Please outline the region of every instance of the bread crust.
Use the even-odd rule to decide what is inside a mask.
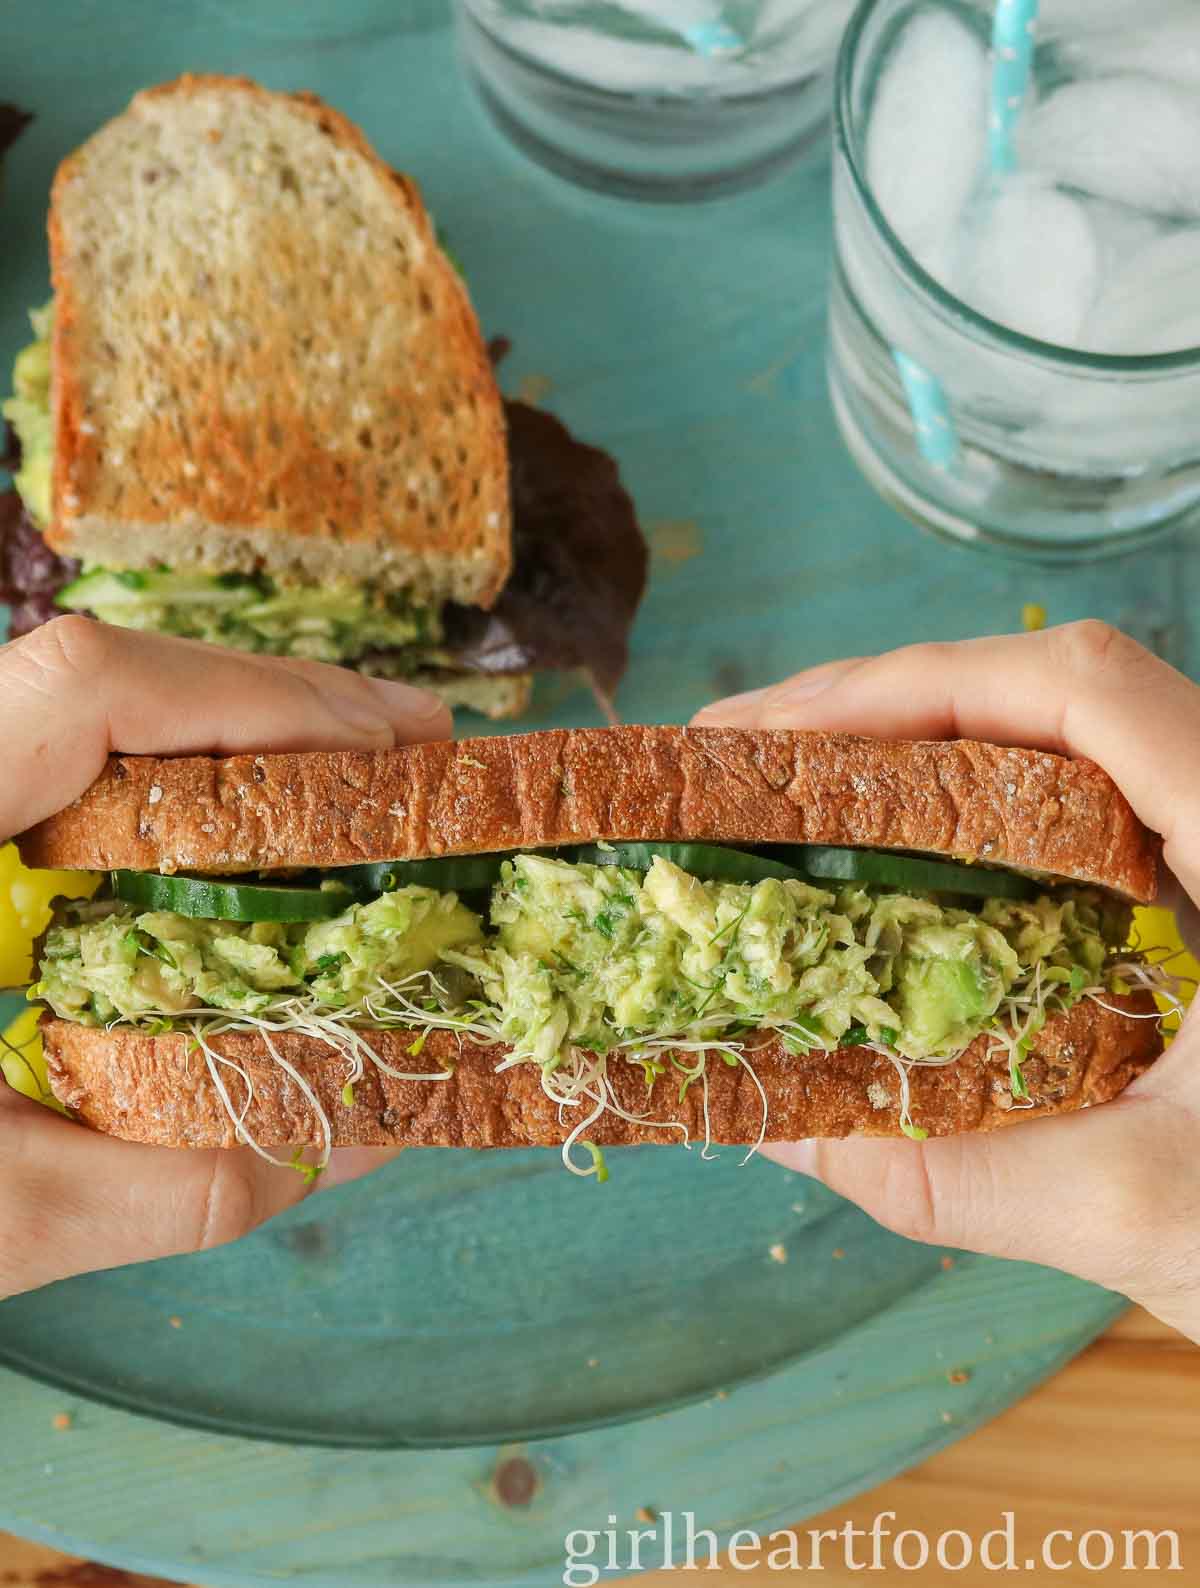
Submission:
[[[278,1052],[311,1083],[331,1123],[335,1144],[490,1148],[558,1145],[588,1109],[560,1111],[543,1093],[537,1068],[529,1063],[496,1074],[505,1049],[475,1046],[445,1032],[432,1034],[415,1057],[412,1032],[371,1033],[369,1041],[384,1062],[404,1071],[436,1074],[452,1064],[452,1078],[441,1081],[398,1080],[370,1066],[355,1087],[353,1108],[343,1103],[346,1063],[312,1037],[292,1032],[274,1037]],[[1112,997],[1110,1010],[1084,1000],[1068,1013],[1050,1017],[1023,1066],[1033,1107],[1013,1107],[1007,1059],[983,1036],[954,1065],[915,1067],[910,1071],[911,1120],[934,1136],[981,1131],[1108,1101],[1146,1069],[1163,1050],[1156,1022],[1126,1017],[1154,1012],[1148,993]],[[45,1016],[41,1033],[54,1094],[91,1128],[128,1140],[174,1147],[232,1147],[236,1134],[200,1055],[180,1032],[149,1037],[130,1028],[99,1030]],[[791,1057],[777,1041],[763,1041],[747,1054],[769,1101],[767,1140],[900,1134],[898,1073],[888,1060],[863,1047]],[[648,1094],[640,1069],[623,1061],[607,1067],[612,1090],[625,1111],[684,1128],[640,1127],[609,1111],[587,1128],[587,1138],[603,1146],[705,1139],[704,1089],[694,1083],[680,1100],[678,1073],[660,1077]],[[299,1088],[270,1058],[256,1033],[238,1032],[210,1039],[213,1049],[246,1069],[255,1088],[246,1127],[263,1146],[320,1145],[320,1121]],[[762,1098],[749,1071],[714,1060],[708,1065],[708,1110],[712,1142],[749,1145],[760,1139]],[[225,1071],[236,1107],[244,1099],[241,1081]]]
[[[624,726],[421,744],[384,752],[332,752],[173,759],[116,757],[82,798],[16,840],[25,864],[44,868],[235,872],[538,847],[601,840],[695,840],[731,844],[820,843],[939,853],[1091,883],[1144,903],[1154,898],[1159,840],[1142,825],[1109,777],[1091,762],[967,741],[895,742],[828,733]]]
[[[50,193],[49,240],[56,305],[52,353],[52,404],[55,442],[49,543],[58,551],[124,567],[192,562],[229,570],[266,563],[275,571],[323,580],[336,576],[404,585],[413,574],[453,598],[489,607],[512,568],[506,430],[491,363],[464,283],[438,246],[416,183],[381,160],[358,127],[312,93],[276,94],[243,77],[186,75],[137,94],[129,107],[60,165]],[[114,137],[176,104],[216,97],[224,102],[223,116],[192,142],[198,164],[221,157],[223,122],[241,101],[282,108],[363,163],[360,174],[408,242],[390,277],[381,266],[373,283],[381,309],[413,299],[405,358],[376,356],[377,325],[364,320],[354,291],[330,255],[321,327],[274,300],[271,278],[299,279],[314,256],[304,228],[263,177],[257,208],[260,283],[230,301],[261,333],[238,344],[236,402],[227,352],[212,327],[223,312],[193,279],[221,274],[219,250],[188,256],[187,279],[145,282],[152,322],[173,314],[188,326],[187,346],[149,349],[171,402],[150,405],[135,427],[121,430],[91,388],[100,368],[111,387],[134,324],[110,325],[93,303],[96,246],[71,208]],[[332,379],[329,400],[320,398],[295,345],[318,330],[334,338],[329,356],[356,374],[351,388]],[[152,167],[111,199],[116,211],[128,212],[129,248],[136,251]],[[398,462],[407,448],[437,470],[433,497],[420,505]],[[349,424],[350,393],[375,396],[371,420]]]

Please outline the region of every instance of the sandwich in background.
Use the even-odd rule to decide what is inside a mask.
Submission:
[[[439,245],[414,182],[383,164],[354,125],[311,95],[272,93],[242,78],[187,77],[144,92],[61,165],[52,188],[49,228],[54,301],[33,315],[36,339],[18,358],[6,413],[20,443],[10,460],[19,497],[0,503],[0,588],[14,606],[13,633],[23,632],[66,608],[111,622],[261,651],[342,663],[378,675],[408,679],[496,717],[522,710],[535,669],[583,669],[606,697],[625,667],[627,635],[645,582],[646,549],[611,459],[575,441],[552,417],[501,399],[464,282]]]

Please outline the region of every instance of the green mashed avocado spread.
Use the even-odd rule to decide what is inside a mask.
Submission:
[[[523,1058],[553,1069],[574,1049],[647,1061],[642,1043],[671,1038],[734,1041],[756,1030],[774,1030],[793,1051],[872,1040],[913,1061],[951,1056],[1013,1012],[1005,1001],[1026,996],[1066,1007],[1101,979],[1105,962],[1125,937],[1129,912],[1094,890],[1068,888],[1024,902],[988,899],[967,910],[922,897],[851,884],[830,892],[798,880],[722,883],[699,881],[659,855],[646,873],[522,854],[504,863],[486,921],[452,894],[408,885],[310,925],[248,924],[200,920],[111,901],[66,904],[46,940],[38,984],[30,992],[64,1018],[90,1025],[159,1023],[207,1010],[267,1016],[297,998],[310,1013],[352,1012],[360,1024],[397,1023],[404,1010],[464,1014]]]
[[[427,659],[421,647],[437,647],[442,637],[438,610],[405,595],[339,580],[319,585],[277,582],[264,575],[177,573],[167,568],[124,570],[87,567],[81,577],[59,592],[56,601],[65,610],[88,611],[107,623],[203,640],[247,651],[297,656],[329,662],[350,662],[376,652],[412,647],[411,664],[411,671]],[[11,422],[21,442],[21,466],[13,481],[33,522],[43,531],[50,521],[53,439],[50,406],[50,342],[54,300],[29,315],[37,338],[16,357],[13,375],[14,395],[0,406],[0,413]]]
[[[0,414],[11,423],[20,440],[22,457],[20,469],[13,478],[30,517],[42,529],[50,520],[50,493],[52,454],[52,436],[50,406],[50,335],[53,313],[53,302],[29,313],[36,339],[18,354],[13,369],[13,396],[0,405]]]

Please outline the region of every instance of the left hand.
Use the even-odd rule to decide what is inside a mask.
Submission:
[[[446,707],[423,691],[310,662],[245,655],[201,644],[128,631],[70,615],[0,648],[0,739],[7,747],[6,775],[0,787],[0,838],[20,832],[80,795],[99,775],[110,752],[164,755],[317,749],[382,749],[406,742],[450,737],[451,719]],[[306,1181],[259,1159],[251,1150],[179,1150],[137,1145],[93,1134],[12,1091],[0,1080],[0,1298],[73,1274],[213,1246],[240,1236],[306,1195]],[[393,1149],[338,1149],[319,1185],[355,1178],[394,1156]]]

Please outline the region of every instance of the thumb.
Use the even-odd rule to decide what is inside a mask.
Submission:
[[[950,1137],[919,1143],[903,1140],[820,1140],[765,1148],[776,1161],[813,1176],[862,1207],[883,1226],[915,1240],[1051,1265],[1130,1295],[1164,1317],[1195,1327],[1195,1293],[1200,1284],[1194,1261],[1194,1231],[1200,1221],[1200,1089],[1196,1029],[1178,1038],[1167,1056],[1115,1101],[1072,1115],[1035,1120],[987,1134]]]

